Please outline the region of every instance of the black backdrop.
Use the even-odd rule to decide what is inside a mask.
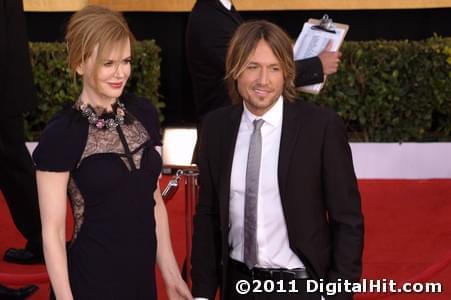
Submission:
[[[354,41],[379,39],[398,40],[406,39],[417,40],[428,38],[435,33],[441,36],[451,37],[451,7],[441,9],[393,10],[309,11],[270,11],[242,12],[244,19],[266,19],[276,23],[285,29],[293,38],[297,36],[304,22],[309,18],[320,18],[326,12],[334,21],[350,24],[350,29],[345,39]],[[155,39],[158,45],[162,48],[161,81],[160,93],[166,103],[166,107],[163,111],[166,119],[164,125],[169,125],[195,122],[194,105],[192,100],[190,83],[184,53],[184,34],[188,13],[129,12],[124,14],[137,39]],[[71,13],[44,13],[26,12],[29,41],[62,41],[64,36],[64,27]]]

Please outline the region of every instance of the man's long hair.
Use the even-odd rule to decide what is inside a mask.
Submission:
[[[229,94],[233,103],[240,103],[242,98],[238,91],[237,84],[237,80],[247,66],[250,56],[255,50],[259,41],[264,40],[269,46],[280,63],[284,77],[284,87],[282,95],[287,101],[293,101],[296,97],[296,92],[294,84],[295,74],[295,65],[293,56],[292,41],[286,33],[281,28],[274,24],[263,20],[246,22],[240,25],[234,34],[229,45],[226,58],[226,73],[225,78]]]

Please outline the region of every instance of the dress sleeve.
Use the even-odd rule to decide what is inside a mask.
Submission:
[[[132,105],[130,109],[133,115],[140,121],[147,131],[154,146],[162,146],[160,127],[159,115],[157,110],[153,104],[147,99],[142,97],[135,97],[131,103]]]
[[[32,156],[37,170],[59,172],[70,171],[75,169],[84,149],[86,141],[87,127],[81,120],[73,115],[76,113],[59,112],[50,120],[40,137],[38,145],[34,151]]]

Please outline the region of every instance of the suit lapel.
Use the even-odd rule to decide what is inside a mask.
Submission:
[[[221,214],[222,218],[221,223],[224,229],[228,228],[229,210],[230,187],[231,171],[233,160],[236,141],[241,119],[243,108],[242,104],[232,106],[228,120],[228,121],[223,127],[222,143],[223,143],[222,151],[223,161],[221,174],[219,196],[220,194],[220,209],[223,213]]]
[[[286,185],[288,179],[288,171],[291,159],[294,153],[294,149],[297,141],[302,122],[302,121],[297,110],[298,106],[286,101],[285,100],[283,110],[283,114],[282,129],[279,153],[278,171],[278,175],[279,187],[282,203],[283,205],[285,197]]]

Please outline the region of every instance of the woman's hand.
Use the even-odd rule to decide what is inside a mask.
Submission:
[[[177,300],[182,299],[191,300],[193,299],[189,289],[187,285],[183,279],[179,276],[180,277],[175,280],[171,280],[171,282],[166,282],[166,289],[169,300]]]
[[[180,272],[177,262],[175,258],[171,243],[170,234],[167,211],[163,200],[161,196],[159,185],[158,184],[154,194],[154,198],[156,202],[155,208],[156,230],[158,243],[157,244],[157,262],[166,286],[167,294],[170,300],[189,300],[193,299],[187,285],[182,278]]]

